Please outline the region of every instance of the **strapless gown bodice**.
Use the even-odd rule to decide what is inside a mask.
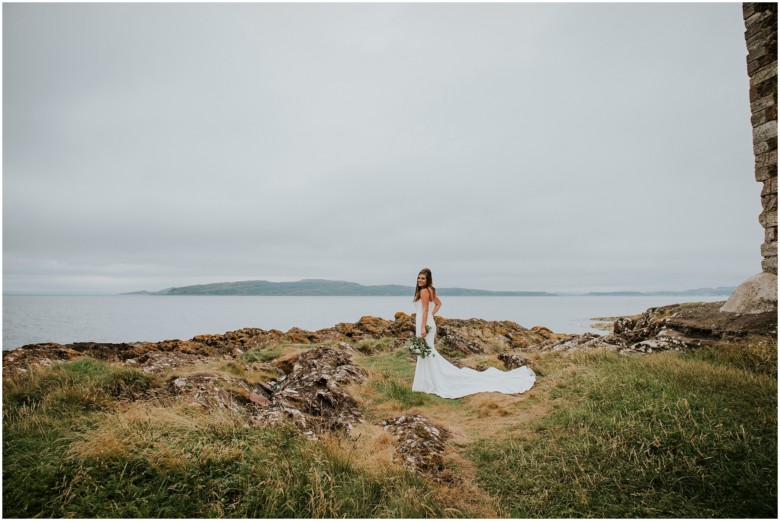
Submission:
[[[433,306],[432,302],[428,309],[428,316],[426,322],[426,326],[430,326],[432,331],[427,335],[431,338],[425,338],[430,346],[433,347],[436,331],[436,325],[433,314]],[[415,330],[418,335],[421,333],[422,323],[422,301],[420,299],[414,303],[416,317],[415,320]]]

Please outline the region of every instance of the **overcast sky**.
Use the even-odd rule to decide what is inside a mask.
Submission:
[[[684,289],[737,284],[761,270],[760,184],[754,180],[742,4],[9,4],[3,4],[3,288],[4,292],[109,293],[234,280],[324,278],[371,284],[413,284],[420,267],[431,267],[437,287],[559,291]]]

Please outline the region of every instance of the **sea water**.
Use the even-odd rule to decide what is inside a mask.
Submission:
[[[342,322],[354,323],[364,316],[375,316],[392,320],[398,310],[410,314],[414,311],[411,297],[368,297],[228,296],[163,296],[141,295],[99,296],[55,296],[3,295],[3,349],[7,350],[33,343],[113,342],[156,341],[175,339],[188,339],[199,334],[217,334],[248,327],[286,331],[294,326],[311,331],[326,328]],[[684,302],[709,302],[723,300],[727,297],[635,296],[478,297],[449,297],[442,297],[443,306],[438,314],[445,318],[478,318],[488,320],[509,320],[526,327],[543,326],[559,333],[605,332],[593,328],[593,318],[638,314],[652,307]]]

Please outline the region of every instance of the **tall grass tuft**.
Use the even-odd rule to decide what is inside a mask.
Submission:
[[[276,347],[274,348],[253,348],[241,354],[241,358],[245,363],[260,362],[269,362],[279,357],[282,353],[281,348]]]
[[[412,391],[408,383],[402,383],[392,378],[379,378],[371,382],[372,387],[386,400],[396,400],[400,405],[404,409],[416,406],[421,406],[431,402],[431,396],[423,393]]]
[[[472,444],[468,454],[479,470],[479,482],[503,504],[514,517],[777,517],[777,381],[768,374],[770,354],[756,355],[756,346],[753,353],[716,352],[664,353],[646,357],[627,357],[612,353],[579,354],[568,368],[571,377],[550,393],[556,410],[506,441],[497,442],[482,441]]]

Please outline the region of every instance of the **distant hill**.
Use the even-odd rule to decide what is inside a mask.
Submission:
[[[389,285],[365,286],[357,283],[319,279],[305,279],[294,282],[247,281],[218,283],[169,288],[155,292],[143,291],[124,293],[128,295],[219,295],[252,296],[410,296],[415,291],[413,286]],[[438,293],[443,296],[556,296],[552,293],[535,291],[494,291],[460,288],[438,288]]]
[[[629,291],[607,292],[590,292],[583,295],[588,296],[724,296],[728,297],[735,291],[736,287],[719,287],[715,288],[702,288],[680,291],[665,291],[645,292]]]
[[[392,285],[377,285],[369,286],[351,282],[320,279],[305,279],[293,282],[273,282],[261,280],[217,283],[168,288],[158,291],[140,291],[122,294],[127,295],[223,295],[246,296],[410,296],[414,291],[413,286]],[[722,296],[727,297],[733,293],[736,287],[719,287],[715,288],[703,288],[680,291],[664,291],[646,292],[632,291],[592,292],[581,294],[567,294],[573,296]],[[437,288],[438,293],[442,296],[559,296],[559,294],[541,291],[495,291],[461,288]]]

